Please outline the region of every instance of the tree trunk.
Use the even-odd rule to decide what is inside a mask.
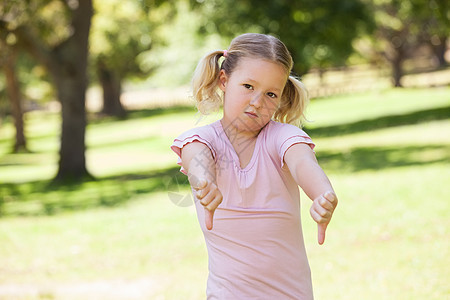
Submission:
[[[15,142],[13,150],[15,152],[23,151],[27,151],[26,144],[26,139],[24,133],[24,126],[22,104],[22,99],[20,89],[20,85],[18,79],[16,75],[15,66],[17,54],[12,51],[5,50],[7,53],[6,58],[3,62],[3,67],[5,75],[6,81],[6,89],[9,100],[10,101],[11,111],[14,120],[15,130],[16,128]]]
[[[403,47],[396,47],[398,48],[393,47],[394,51],[392,59],[391,57],[392,75],[393,83],[394,87],[402,87],[401,80],[403,76],[403,63],[405,58],[405,54],[403,50]]]
[[[58,173],[55,179],[60,180],[76,180],[82,178],[88,174],[86,167],[85,150],[86,150],[85,141],[86,116],[85,103],[86,80],[85,75],[80,68],[76,68],[76,62],[74,62],[72,72],[67,72],[63,69],[60,76],[55,79],[58,97],[62,105],[62,120],[61,141],[59,155],[60,156]]]
[[[439,38],[439,44],[435,44],[431,43],[430,42],[432,50],[438,61],[439,67],[442,68],[447,66],[447,62],[445,59],[445,54],[447,50],[447,37],[443,36],[442,36],[440,37]]]
[[[56,58],[50,64],[49,68],[55,82],[59,99],[62,106],[62,124],[59,168],[55,180],[79,180],[89,175],[86,166],[85,152],[86,148],[85,141],[86,120],[85,95],[87,87],[87,74],[88,42],[92,11],[92,0],[80,0],[78,8],[73,13],[72,26],[75,32],[71,37],[58,47],[52,51]]]
[[[110,69],[103,63],[100,60],[97,64],[97,71],[98,75],[103,91],[103,107],[101,112],[106,115],[111,116],[122,118],[126,117],[126,111],[123,107],[120,98],[122,90],[121,85],[121,78],[117,73]]]
[[[392,62],[393,74],[393,81],[394,87],[402,87],[401,81],[402,75],[403,77],[402,64],[403,60],[401,58],[397,58]]]

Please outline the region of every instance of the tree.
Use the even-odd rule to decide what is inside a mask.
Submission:
[[[436,58],[439,67],[444,67],[448,64],[445,58],[445,54],[447,50],[447,45],[448,37],[450,34],[450,21],[448,17],[449,6],[449,2],[445,0],[431,0],[426,2],[418,1],[423,5],[415,5],[414,15],[419,16],[421,20],[420,33],[420,40],[430,47]]]
[[[66,1],[61,0],[43,1],[15,1],[9,4],[2,12],[0,24],[0,29],[8,34],[14,35],[17,40],[17,46],[25,50],[31,54],[47,68],[53,80],[62,109],[62,123],[59,167],[55,180],[80,179],[88,175],[85,156],[85,134],[86,126],[85,95],[87,84],[87,78],[86,74],[88,53],[88,41],[92,12],[92,0]]]
[[[402,86],[401,80],[404,73],[403,65],[406,59],[413,57],[420,45],[426,43],[431,45],[441,63],[445,63],[444,55],[446,47],[446,38],[449,33],[448,19],[446,13],[448,10],[448,2],[441,0],[414,0],[410,1],[390,0],[371,0],[370,4],[376,21],[376,29],[373,39],[373,47],[377,51],[386,59],[391,66],[392,72],[393,84],[396,88]]]
[[[126,112],[120,101],[121,92],[124,79],[131,76],[140,76],[144,75],[136,58],[141,53],[150,49],[152,43],[151,26],[143,6],[139,1],[129,0],[112,0],[107,2],[101,1],[94,1],[96,13],[93,18],[91,41],[92,64],[96,72],[97,77],[103,91],[103,103],[102,114],[119,117],[124,117]]]
[[[156,69],[158,64],[149,64],[147,58],[153,54],[150,49],[164,45],[168,37],[160,35],[161,27],[166,27],[172,23],[177,13],[177,4],[186,0],[111,0],[107,1],[95,1],[95,7],[96,13],[93,19],[91,42],[92,65],[96,70],[96,76],[103,89],[103,114],[121,117],[125,117],[125,111],[120,101],[123,82],[127,79],[140,78],[150,75]]]
[[[353,52],[352,41],[361,34],[371,30],[371,19],[365,5],[360,0],[312,0],[296,1],[280,0],[276,1],[270,0],[256,0],[222,1],[217,0],[205,1],[200,4],[192,0],[193,6],[201,9],[206,17],[204,31],[216,31],[225,36],[232,37],[239,33],[250,31],[273,34],[279,37],[291,51],[295,62],[295,71],[300,74],[305,73],[311,66],[320,67],[326,67],[344,64],[349,55]]]
[[[15,66],[17,62],[17,53],[7,44],[6,40],[0,40],[0,49],[2,54],[0,60],[6,81],[6,88],[7,96],[9,100],[13,119],[16,132],[15,137],[15,142],[13,148],[13,152],[27,151],[27,145],[24,130],[24,125],[22,103],[22,98],[20,85]]]

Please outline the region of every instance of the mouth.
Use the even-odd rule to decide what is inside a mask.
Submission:
[[[251,118],[258,118],[258,115],[256,113],[250,112],[245,112],[245,114]]]

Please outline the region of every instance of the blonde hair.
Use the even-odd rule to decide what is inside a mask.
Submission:
[[[307,90],[301,81],[290,75],[293,65],[293,60],[291,55],[285,45],[278,39],[269,35],[251,33],[247,33],[236,37],[232,40],[228,50],[218,50],[209,53],[201,59],[195,70],[192,82],[193,96],[197,103],[197,107],[202,114],[207,114],[214,110],[218,110],[223,101],[223,94],[219,92],[219,74],[222,69],[229,75],[234,71],[241,58],[246,57],[259,58],[271,61],[280,64],[286,71],[287,81],[282,94],[279,107],[274,114],[273,119],[279,122],[300,125],[304,118],[304,111],[309,98]],[[219,60],[226,54],[225,58],[219,66]]]

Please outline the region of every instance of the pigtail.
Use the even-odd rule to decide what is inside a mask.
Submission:
[[[293,76],[289,76],[281,98],[280,105],[277,111],[275,112],[274,117],[275,120],[284,123],[292,124],[300,126],[305,118],[304,113],[307,104],[309,100],[309,95],[307,90],[303,83],[299,80]]]
[[[192,80],[192,87],[193,97],[196,101],[198,110],[203,114],[207,114],[214,111],[218,110],[222,102],[222,98],[218,90],[218,82],[220,70],[219,61],[220,57],[224,56],[224,50],[217,50],[219,51],[214,51],[208,54],[201,59],[196,68]]]

